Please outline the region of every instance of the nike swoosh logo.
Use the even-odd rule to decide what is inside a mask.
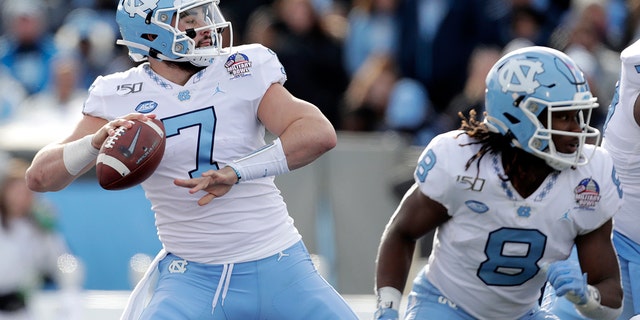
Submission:
[[[128,157],[130,156],[134,153],[141,130],[141,128],[139,127],[128,149],[127,148],[127,153],[124,155]]]

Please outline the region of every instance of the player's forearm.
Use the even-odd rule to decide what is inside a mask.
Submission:
[[[605,306],[612,308],[617,308],[621,307],[623,298],[623,292],[619,284],[619,280],[613,279],[607,279],[602,281],[597,284],[593,285],[600,293],[601,298],[600,303]]]
[[[39,192],[56,191],[61,190],[94,165],[98,150],[91,145],[91,136],[64,144],[54,144],[47,146],[38,152],[32,161],[31,165],[28,169],[25,176],[28,186],[31,190]]]
[[[292,124],[280,137],[285,154],[287,159],[287,163],[290,170],[294,170],[300,168],[309,164],[336,146],[337,142],[337,135],[332,125],[325,118],[303,118]]]
[[[65,169],[62,156],[63,147],[60,145],[51,145],[39,151],[34,158],[26,173],[26,180],[29,188],[34,191],[39,192],[56,191],[61,189],[73,181],[74,177]]]
[[[384,287],[393,287],[403,292],[411,266],[415,247],[415,242],[407,242],[385,236],[385,240],[381,243],[376,263],[376,289]]]
[[[402,300],[402,293],[404,289],[410,269],[414,250],[415,250],[415,241],[410,241],[396,234],[389,233],[389,228],[384,233],[376,261],[376,270],[375,291],[377,303],[374,319],[398,319],[399,311]]]
[[[590,319],[599,320],[614,320],[618,318],[622,311],[622,292],[620,292],[619,299],[616,298],[617,294],[610,292],[602,293],[598,287],[590,285],[587,286],[585,302],[578,302],[575,295],[571,293],[567,293],[567,299],[574,303],[576,310],[582,315]],[[606,290],[615,291],[613,286],[605,286],[607,284],[599,283],[600,287]],[[608,305],[602,301],[609,300],[610,302],[614,302],[615,306]]]

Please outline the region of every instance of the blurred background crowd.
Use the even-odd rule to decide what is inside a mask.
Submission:
[[[227,19],[233,23],[233,46],[258,42],[274,50],[287,71],[288,79],[285,85],[293,94],[318,106],[340,132],[396,132],[413,146],[424,146],[436,134],[459,127],[458,112],[466,113],[472,108],[482,113],[486,72],[506,52],[525,46],[544,45],[564,51],[582,67],[601,106],[591,123],[601,128],[619,76],[619,52],[640,37],[640,0],[242,0],[222,0],[220,6]],[[40,130],[39,144],[65,136],[81,114],[82,105],[90,85],[97,76],[125,70],[133,66],[125,47],[115,45],[120,33],[114,19],[118,0],[0,0],[0,141],[17,141]],[[0,211],[2,215],[0,239],[10,236],[9,210],[2,205],[4,196],[0,194]],[[43,225],[37,210],[23,209],[35,231],[42,233]],[[10,182],[12,176],[6,169],[1,181]],[[0,241],[0,252],[9,252],[6,245]],[[66,252],[63,243],[54,252]],[[0,193],[11,192],[8,187],[1,187]],[[0,280],[0,300],[5,293]]]
[[[488,69],[505,52],[527,45],[545,45],[562,50],[575,59],[586,73],[602,107],[595,123],[600,124],[611,99],[619,72],[618,53],[638,37],[639,0],[278,0],[249,0],[245,1],[222,1],[221,7],[227,19],[232,21],[234,45],[257,42],[274,49],[288,73],[289,80],[285,85],[292,93],[317,105],[340,131],[376,131],[393,130],[403,133],[415,145],[426,145],[433,135],[457,127],[459,123],[457,113],[473,107],[481,111],[484,92],[484,77]],[[115,20],[116,0],[0,0],[2,11],[0,46],[0,126],[28,120],[29,126],[67,126],[79,117],[83,99],[96,76],[126,69],[132,65],[125,48],[114,44],[119,35]]]

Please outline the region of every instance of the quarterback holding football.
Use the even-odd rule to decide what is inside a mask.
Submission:
[[[84,115],[71,135],[62,141],[46,146],[37,153],[27,174],[28,187],[40,192],[61,190],[96,164],[100,148],[106,140],[123,130],[135,132],[135,121],[161,120],[166,141],[160,162],[151,175],[141,184],[155,214],[157,233],[163,246],[144,277],[134,290],[121,319],[358,319],[345,301],[317,271],[274,181],[274,177],[309,164],[337,144],[337,135],[332,125],[316,106],[295,97],[283,86],[287,76],[275,52],[259,44],[223,46],[225,33],[233,34],[230,22],[225,20],[218,6],[220,0],[120,0],[116,15],[122,37],[118,43],[127,47],[131,58],[141,64],[126,71],[98,77],[92,85],[82,111]],[[277,139],[265,142],[266,130]]]

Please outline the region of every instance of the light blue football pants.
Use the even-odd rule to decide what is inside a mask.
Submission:
[[[184,260],[170,253],[158,263],[159,276],[157,285],[148,306],[144,310],[140,319],[159,320],[193,320],[197,319],[236,320],[268,319],[279,320],[296,320],[359,319],[342,297],[321,276],[315,268],[304,244],[301,241],[280,253],[257,261],[224,265],[209,265]]]
[[[421,271],[414,281],[412,290],[409,296],[407,310],[405,314],[404,320],[476,320],[473,316],[455,304],[455,302],[446,297],[431,283],[424,277]],[[557,320],[559,319],[550,313],[536,306],[526,314],[515,320]]]

